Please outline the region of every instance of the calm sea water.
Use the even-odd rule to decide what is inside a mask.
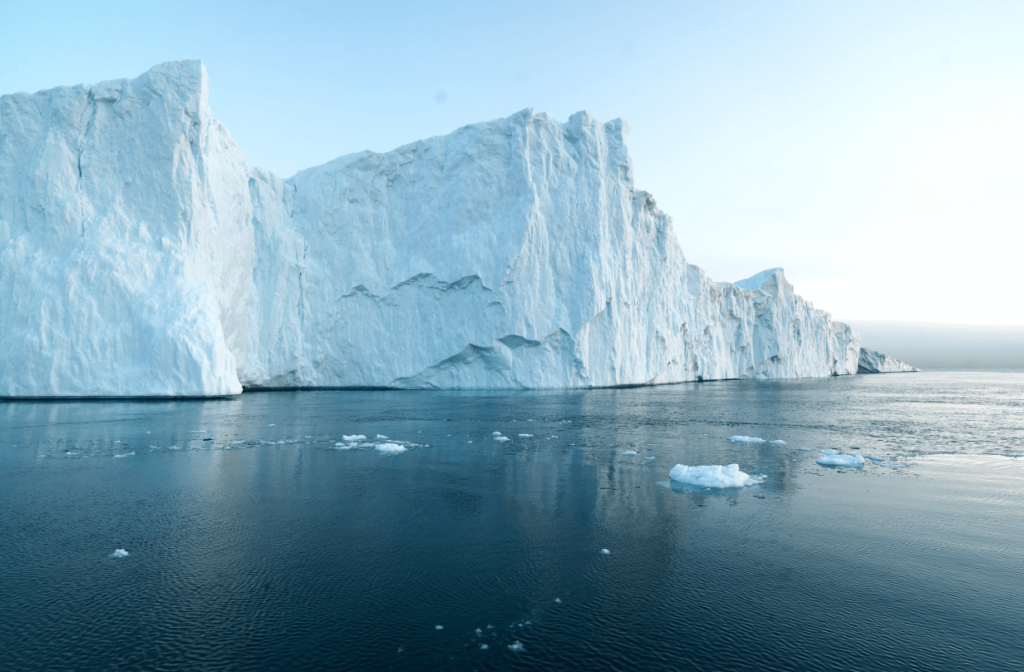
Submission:
[[[0,669],[338,669],[891,670],[1024,669],[1024,373],[926,373],[777,382],[734,381],[648,388],[562,392],[258,392],[230,400],[174,402],[0,403]],[[667,475],[673,464],[732,464],[767,477],[761,486],[717,491],[671,486]],[[820,448],[878,456],[905,467],[824,468],[815,463]],[[399,455],[335,445],[355,433],[407,446]],[[786,446],[730,444],[732,434],[785,440]]]

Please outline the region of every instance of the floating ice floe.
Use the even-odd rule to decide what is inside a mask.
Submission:
[[[808,452],[812,450],[811,448],[806,447],[802,447],[798,449],[801,451],[806,451]]]
[[[482,636],[483,632],[484,631],[480,628],[476,628],[475,630],[475,634],[478,636]]]
[[[135,451],[132,451],[127,453],[114,455],[113,457],[117,458],[121,458],[135,455]]]
[[[884,457],[874,456],[869,455],[864,457],[875,462],[884,462],[885,458]]]
[[[633,450],[628,450],[621,453],[623,455],[628,455],[626,456],[633,455],[638,455],[637,451]]]
[[[820,455],[828,456],[837,455],[840,453],[836,450],[832,449],[823,449],[818,451]]]
[[[118,558],[128,557],[129,553],[124,549],[116,549],[109,557]]]
[[[494,440],[501,442],[507,441],[511,441],[508,437],[504,436],[496,436],[495,435]]]
[[[895,468],[906,468],[910,466],[905,464],[889,463],[881,463],[878,465],[882,467]]]
[[[601,549],[600,553],[603,554],[607,555],[610,554],[610,550],[606,548],[602,548],[604,549]]]
[[[738,464],[731,464],[726,466],[718,465],[686,466],[686,465],[678,464],[670,470],[669,479],[680,483],[710,488],[729,488],[742,487],[761,483],[766,478],[762,475],[752,476],[739,470]]]
[[[443,630],[444,626],[442,625],[435,625],[435,630]]]
[[[653,456],[649,456],[644,458],[646,460],[654,460],[657,459]]]
[[[562,603],[562,600],[559,598],[555,598],[555,603],[560,604]]]
[[[510,644],[507,648],[511,651],[516,652],[522,652],[525,648],[523,644],[519,641],[517,639],[514,643]]]
[[[376,450],[383,453],[397,453],[404,452],[408,449],[404,446],[393,443],[383,443],[375,446]]]
[[[240,440],[235,440],[230,443],[230,445],[237,445],[242,444],[245,442]]]
[[[531,434],[526,434],[522,433],[518,435],[518,436],[522,438],[531,438],[534,436]]]
[[[345,442],[362,441],[366,441],[367,437],[364,435],[343,435],[343,439]]]
[[[735,435],[736,436],[728,437],[728,441],[735,443],[743,443],[762,444],[766,442],[762,438],[745,436]]]
[[[864,464],[864,458],[860,455],[827,455],[816,460],[816,463],[823,466],[846,467],[862,467]]]
[[[276,426],[275,423],[271,423],[267,426],[272,427]]]
[[[374,437],[378,440],[385,440],[389,439],[389,437],[384,435],[379,434]]]
[[[494,431],[493,433],[492,431],[492,436],[500,436],[502,433],[499,431]]]
[[[787,442],[783,440],[773,440],[768,442],[770,445],[779,446],[786,446]]]

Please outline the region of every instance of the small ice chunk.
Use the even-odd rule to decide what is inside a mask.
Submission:
[[[623,455],[628,455],[626,456],[634,455],[638,455],[637,451],[633,450],[628,450],[621,453]]]
[[[243,443],[245,442],[240,440],[236,440],[231,442],[231,445],[238,445]]]
[[[360,441],[366,441],[367,437],[364,435],[343,435],[343,440],[347,442]]]
[[[386,440],[390,437],[384,435],[378,434],[375,438],[379,440]]]
[[[135,451],[132,451],[127,453],[114,455],[113,457],[117,458],[121,458],[135,455]]]
[[[507,437],[503,436],[495,436],[494,439],[495,440],[500,442],[509,441],[511,440]]]
[[[610,550],[606,548],[602,548],[604,549],[601,549],[600,553],[603,554],[607,555],[610,554]]]
[[[124,549],[116,549],[109,557],[118,558],[128,557],[129,553]]]
[[[649,456],[644,458],[646,460],[654,460],[657,459],[653,456]]]
[[[482,650],[486,650],[489,648],[488,644],[485,643],[480,645],[480,649]]]
[[[443,630],[444,626],[442,625],[435,625],[435,630]]]
[[[819,454],[826,456],[838,455],[840,453],[836,450],[832,449],[824,449],[822,450],[818,450]]]
[[[473,442],[474,441],[471,440],[467,441],[467,444],[472,444]]]
[[[745,436],[735,435],[736,436],[728,437],[728,441],[735,443],[744,443],[761,444],[766,442],[762,438]]]
[[[670,470],[670,479],[676,482],[710,488],[727,488],[742,487],[760,483],[766,478],[762,476],[752,476],[739,470],[738,464],[690,466],[678,464]]]
[[[816,463],[823,466],[848,467],[862,467],[864,464],[864,458],[860,455],[827,455],[816,460]]]
[[[500,436],[502,433],[498,431],[494,431],[493,433],[492,431],[492,436]]]
[[[269,425],[270,427],[274,427],[275,425],[275,423],[270,423]]]
[[[383,443],[375,446],[376,450],[383,453],[387,453],[391,454],[404,452],[408,449],[404,446],[393,443]]]
[[[561,604],[562,602],[563,601],[559,598],[555,598],[555,603]]]
[[[345,444],[341,442],[337,442],[333,445],[335,445],[335,447],[340,447],[345,445]]]
[[[871,460],[875,462],[884,462],[885,458],[884,457],[876,456],[871,456],[869,455],[864,457]]]
[[[787,442],[783,440],[777,440],[768,441],[770,445],[779,446],[783,446],[787,445]]]
[[[519,641],[517,639],[514,643],[510,644],[507,648],[511,651],[516,652],[522,652],[525,648],[523,644]]]
[[[909,466],[905,464],[889,463],[881,463],[878,465],[882,467],[897,468],[905,468]]]
[[[522,438],[531,438],[534,436],[531,434],[526,434],[520,433],[522,434],[517,435]]]
[[[475,629],[476,636],[480,636],[483,634],[483,630],[480,628]]]
[[[806,451],[808,452],[812,450],[811,448],[806,447],[802,447],[798,449],[801,451]]]
[[[310,435],[305,435],[304,438],[308,439],[312,439],[314,437]]]

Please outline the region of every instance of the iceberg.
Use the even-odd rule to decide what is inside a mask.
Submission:
[[[692,466],[678,464],[670,470],[669,476],[671,480],[684,484],[710,488],[735,488],[758,484],[764,481],[765,476],[752,476],[739,470],[738,464],[730,464],[726,466],[716,465]]]
[[[863,374],[872,373],[895,373],[918,372],[918,369],[895,358],[876,351],[867,349],[862,347],[859,352],[857,373]]]
[[[862,360],[859,335],[794,293],[781,268],[770,269],[737,283],[716,282],[685,259],[670,220],[649,193],[635,188],[625,120],[601,123],[583,111],[563,122],[529,109],[385,152],[352,153],[285,179],[247,164],[227,129],[211,115],[207,72],[199,60],[160,64],[137,77],[0,97],[0,397],[227,396],[258,388],[581,388],[741,378],[772,379],[855,374]]]
[[[752,437],[740,435],[735,435],[728,438],[727,441],[735,443],[742,443],[761,444],[765,443],[765,439],[757,437]]]

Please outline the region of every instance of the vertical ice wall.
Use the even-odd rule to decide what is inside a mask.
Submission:
[[[713,282],[685,260],[667,218],[647,193],[634,189],[625,122],[599,123],[583,112],[563,124],[530,110],[383,153],[348,155],[285,180],[246,165],[227,131],[209,114],[206,72],[199,61],[161,64],[140,78],[0,97],[0,396],[231,395],[248,386],[529,387],[601,386],[747,377],[775,378],[856,373],[859,351],[857,336],[796,295],[778,268],[734,285]]]

